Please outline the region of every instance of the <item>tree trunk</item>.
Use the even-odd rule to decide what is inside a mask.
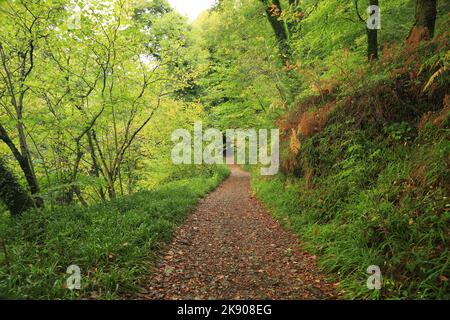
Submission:
[[[79,187],[78,186],[74,186],[73,189],[73,191],[77,196],[81,204],[85,207],[89,206],[88,205],[87,201],[85,200]]]
[[[368,51],[368,60],[370,61],[377,60],[378,58],[378,30],[376,29],[369,29],[367,26]],[[379,0],[370,0],[370,5],[380,6],[379,5]]]
[[[18,182],[11,172],[9,171],[4,162],[3,159],[0,159],[0,200],[5,203],[5,204],[13,216],[17,216],[21,214],[25,211],[33,207],[33,202],[31,198]]]
[[[95,133],[91,130],[87,132],[88,145],[88,149],[91,155],[92,161],[91,175],[95,176],[96,177],[100,177],[100,172],[98,160],[95,151],[94,143],[92,134]],[[105,192],[102,187],[99,187],[98,191],[103,202],[107,201],[106,200],[106,197]]]
[[[22,155],[13,142],[10,138],[3,126],[0,123],[0,140],[4,141],[7,146],[9,147],[15,158],[19,164],[23,172],[31,193],[34,195],[40,192],[36,177],[28,159]],[[38,197],[35,197],[35,203],[37,207],[43,207],[44,203],[42,198]]]
[[[437,12],[437,0],[416,0],[416,4],[415,21],[413,29],[415,28],[424,29],[426,30],[423,35],[421,40],[428,40],[434,37],[435,27]]]
[[[116,198],[116,192],[114,184],[114,182],[111,182],[108,187],[108,193],[110,200],[112,200]]]
[[[278,18],[281,14],[282,10],[279,0],[268,1],[266,0],[261,0],[265,7],[266,14],[270,24],[274,32],[277,42],[280,53],[281,60],[286,64],[290,61],[291,50],[288,39],[288,33],[285,26],[284,22],[279,20]]]
[[[373,30],[367,29],[368,45],[368,59],[369,61],[378,60],[378,34],[377,30]]]

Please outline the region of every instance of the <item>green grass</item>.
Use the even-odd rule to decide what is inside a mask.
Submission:
[[[195,208],[199,198],[211,191],[228,175],[228,169],[223,166],[212,172],[181,180],[169,182],[151,191],[145,191],[104,204],[99,204],[87,208],[72,206],[51,210],[47,209],[28,212],[19,219],[12,219],[5,213],[0,219],[0,298],[37,299],[74,299],[85,298],[108,299],[116,298],[123,294],[135,292],[139,286],[140,278],[148,273],[148,268],[162,243],[169,241],[175,228],[181,223],[189,212]],[[81,269],[81,290],[71,291],[65,288],[67,276],[66,271],[70,265],[78,265]]]
[[[278,219],[282,221],[302,239],[307,249],[317,254],[323,270],[335,276],[345,298],[380,299],[450,299],[448,280],[450,275],[449,248],[450,231],[448,163],[450,147],[448,141],[449,133],[447,128],[434,128],[415,136],[411,134],[411,130],[403,130],[405,124],[394,125],[383,133],[375,132],[368,128],[364,129],[336,120],[328,125],[321,133],[302,142],[302,147],[298,163],[307,163],[314,171],[313,187],[308,189],[303,177],[279,175],[271,178],[260,177],[256,170],[252,176],[252,186],[254,191]],[[382,270],[383,286],[381,291],[368,290],[366,284],[368,277],[365,270],[372,265],[378,265]]]

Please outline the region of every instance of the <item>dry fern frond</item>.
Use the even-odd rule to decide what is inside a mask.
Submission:
[[[292,131],[290,142],[290,149],[296,156],[299,152],[301,147],[301,144],[298,138],[298,134],[295,129],[291,129]]]
[[[434,73],[428,81],[423,90],[423,92],[426,92],[435,81],[435,80],[441,76],[447,71],[448,71],[448,67],[446,66],[444,66],[442,67]]]

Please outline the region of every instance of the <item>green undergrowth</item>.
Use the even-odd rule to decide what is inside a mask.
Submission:
[[[307,249],[319,255],[320,266],[327,272],[335,274],[344,297],[374,299],[382,298],[450,299],[448,280],[450,269],[449,257],[450,221],[448,193],[449,189],[448,169],[450,149],[448,123],[442,129],[430,126],[419,135],[408,123],[397,123],[386,127],[383,133],[369,128],[364,129],[357,127],[351,119],[338,121],[340,110],[320,134],[302,141],[302,150],[298,160],[306,167],[314,168],[314,177],[307,183],[306,178],[280,174],[271,178],[260,177],[255,170],[252,179],[253,189],[278,219],[285,222],[304,242]],[[365,270],[375,264],[382,269],[383,285],[381,290],[368,290],[366,284],[369,276]]]
[[[187,214],[196,207],[198,200],[216,187],[230,173],[225,166],[209,170],[202,170],[202,174],[181,180],[169,182],[149,191],[144,191],[103,204],[94,205],[87,208],[77,206],[29,211],[20,218],[12,219],[5,212],[0,218],[0,298],[39,299],[77,299],[81,298],[112,299],[138,290],[140,278],[148,273],[148,268],[161,244],[169,241],[176,226],[182,223]],[[66,271],[71,264],[81,267],[81,290],[70,291],[66,287],[66,281],[69,276]]]
[[[257,195],[277,217],[299,236],[308,250],[316,254],[324,271],[335,276],[334,280],[343,297],[357,299],[450,299],[449,281],[450,275],[450,202],[448,198],[450,187],[449,171],[450,163],[450,97],[448,89],[449,73],[445,71],[449,56],[448,33],[442,33],[429,42],[412,41],[384,50],[382,59],[367,66],[359,72],[349,72],[347,79],[334,78],[334,89],[317,96],[299,97],[298,101],[279,121],[281,133],[281,173],[271,178],[260,177],[256,170],[252,176],[252,187]],[[382,290],[370,290],[366,284],[370,275],[366,272],[370,266],[378,266],[382,274]]]

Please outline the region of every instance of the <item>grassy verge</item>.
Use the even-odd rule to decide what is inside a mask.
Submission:
[[[253,189],[278,219],[285,222],[304,241],[306,248],[320,256],[320,263],[324,270],[337,275],[343,293],[349,298],[379,298],[450,299],[448,279],[450,273],[449,250],[450,231],[449,226],[450,217],[448,199],[448,163],[450,147],[448,140],[448,129],[431,127],[416,137],[407,124],[396,124],[385,130],[385,134],[355,127],[350,124],[332,120],[321,133],[303,141],[299,161],[304,167],[314,168],[313,175],[287,176],[281,174],[272,178],[262,178],[255,171],[252,180]],[[366,283],[369,276],[366,271],[371,264],[381,267],[383,279],[382,291],[368,290]]]
[[[72,299],[85,298],[108,299],[116,298],[121,294],[135,291],[139,284],[140,276],[147,274],[149,264],[162,243],[169,241],[176,226],[182,223],[188,212],[196,207],[198,199],[214,189],[228,174],[228,168],[220,167],[212,173],[167,183],[151,191],[142,192],[104,204],[95,205],[87,208],[77,206],[65,207],[53,210],[38,210],[29,212],[19,219],[12,219],[5,213],[0,219],[0,298],[43,299],[67,298]],[[66,288],[67,268],[71,265],[78,265],[81,269],[81,290],[70,291]]]

